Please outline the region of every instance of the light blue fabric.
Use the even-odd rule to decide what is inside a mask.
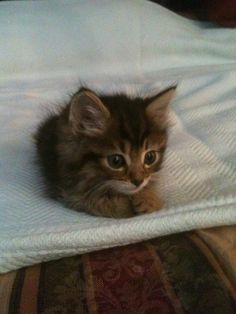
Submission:
[[[179,16],[154,3],[141,0],[118,1],[114,0],[49,0],[47,1],[6,1],[0,3],[0,77],[21,77],[25,75],[39,76],[52,75],[56,73],[66,73],[75,74],[80,80],[96,80],[102,82],[109,83],[111,78],[128,79],[142,83],[147,80],[163,80],[170,77],[177,78],[181,75],[192,74],[196,71],[205,72],[211,70],[213,65],[216,72],[223,68],[236,68],[236,29],[216,29],[187,19]]]
[[[162,235],[205,227],[236,224],[236,127],[236,71],[226,71],[228,66],[235,67],[235,30],[209,29],[167,11],[154,4],[141,1],[102,1],[66,1],[0,2],[0,135],[0,273],[43,261],[113,246],[122,245]],[[171,120],[170,139],[164,166],[160,173],[160,179],[157,187],[166,203],[165,209],[158,213],[125,220],[118,220],[93,217],[67,209],[58,203],[45,197],[45,189],[39,168],[36,162],[35,150],[32,136],[38,124],[46,114],[47,108],[56,106],[68,98],[68,94],[77,88],[80,80],[85,80],[98,91],[110,92],[124,90],[131,95],[151,95],[159,89],[177,80],[181,78],[178,86],[177,95],[171,106]],[[210,74],[199,76],[205,72]]]

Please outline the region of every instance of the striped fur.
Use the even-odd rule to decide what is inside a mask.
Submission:
[[[167,141],[167,109],[170,101],[174,95],[175,87],[171,87],[154,97],[145,99],[139,98],[131,99],[124,95],[117,95],[111,96],[97,95],[93,92],[84,88],[74,95],[69,103],[57,114],[52,115],[39,127],[36,137],[37,148],[42,169],[51,187],[54,196],[63,200],[68,206],[77,210],[82,210],[92,214],[110,217],[129,217],[136,213],[151,212],[160,208],[161,203],[153,188],[156,174],[162,163]],[[125,164],[117,170],[110,166],[108,156],[120,155]],[[146,163],[146,154],[151,151],[155,156],[156,160],[151,164]]]

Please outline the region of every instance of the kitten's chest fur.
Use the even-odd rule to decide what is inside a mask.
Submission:
[[[175,88],[168,89],[154,97],[145,99],[138,98],[131,99],[124,95],[107,96],[103,95],[98,96],[94,92],[83,88],[78,91],[61,111],[50,116],[39,126],[36,136],[36,142],[40,165],[51,195],[61,200],[69,207],[96,215],[111,217],[129,217],[136,213],[150,212],[160,208],[160,200],[154,191],[153,184],[162,163],[167,141],[167,106],[174,94]]]

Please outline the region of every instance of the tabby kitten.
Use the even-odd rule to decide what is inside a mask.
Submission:
[[[133,216],[134,214],[149,213],[160,209],[162,205],[154,185],[157,173],[162,163],[167,141],[167,113],[168,104],[174,96],[176,87],[172,87],[153,97],[144,99],[140,98],[131,99],[124,95],[107,96],[103,95],[99,96],[90,90],[82,88],[73,96],[68,104],[57,114],[53,114],[39,126],[36,136],[36,142],[39,159],[44,174],[50,185],[53,196],[62,200],[68,207],[95,215],[120,218]]]

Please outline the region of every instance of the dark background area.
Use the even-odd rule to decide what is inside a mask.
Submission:
[[[214,22],[220,25],[227,27],[236,27],[236,0],[149,0],[152,2],[157,3],[175,12],[188,17],[196,19]]]

